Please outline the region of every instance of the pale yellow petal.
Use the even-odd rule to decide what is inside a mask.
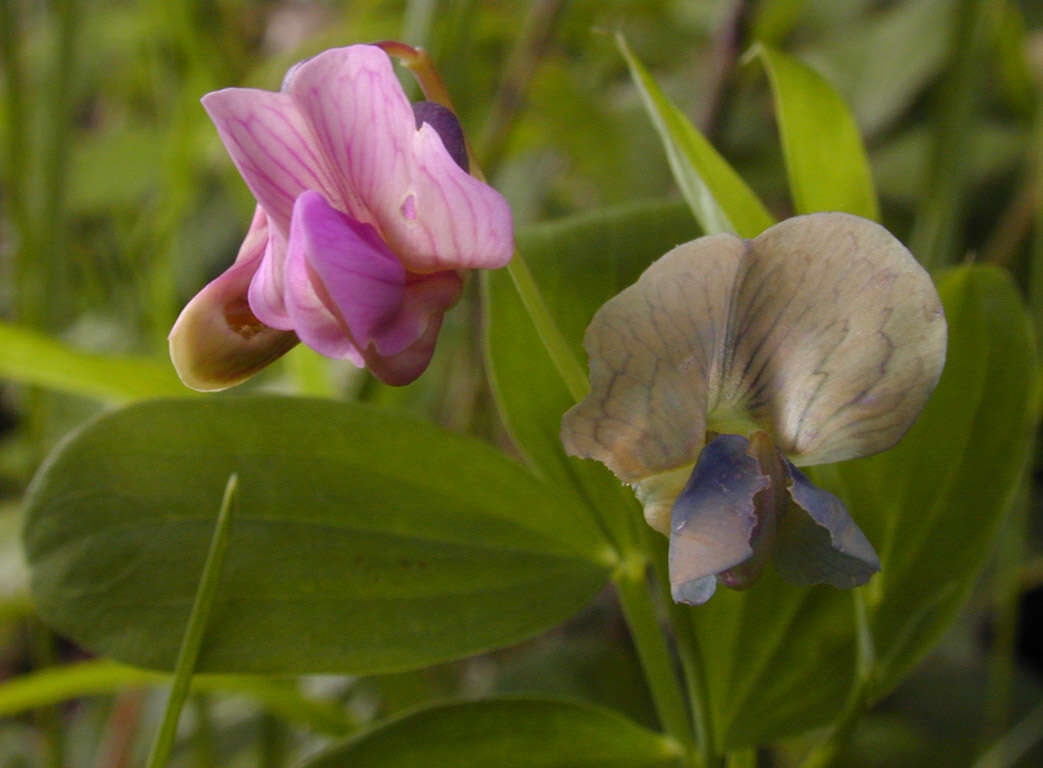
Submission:
[[[199,391],[219,391],[238,384],[254,375],[298,343],[295,333],[270,328],[261,323],[251,312],[246,297],[246,291],[257,264],[248,261],[236,263],[197,294],[182,311],[169,335],[170,356],[178,374],[185,385]]]
[[[798,466],[838,461],[882,451],[896,443],[913,423],[936,384],[945,361],[946,325],[939,297],[930,278],[908,250],[883,227],[871,221],[844,213],[819,213],[787,219],[751,241],[750,261],[735,293],[719,403],[748,412],[769,429],[778,445]]]
[[[611,299],[595,315],[583,339],[590,361],[591,393],[563,417],[562,440],[569,454],[601,461],[627,483],[694,463],[704,443],[709,393],[715,390],[720,376],[720,350],[725,334],[731,296],[748,243],[734,235],[722,234],[702,238],[679,246],[652,264],[635,284]]]

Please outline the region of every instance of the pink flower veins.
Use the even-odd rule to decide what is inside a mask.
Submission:
[[[438,131],[429,122],[417,120],[386,55],[378,46],[355,45],[324,52],[291,68],[279,93],[235,87],[207,94],[202,101],[239,171],[259,204],[236,262],[200,292],[184,309],[170,334],[172,360],[185,383],[200,390],[221,389],[240,382],[300,341],[329,357],[346,358],[390,384],[406,384],[421,374],[431,359],[444,312],[458,301],[465,269],[504,267],[514,251],[511,209],[500,194],[465,171],[451,155]]]

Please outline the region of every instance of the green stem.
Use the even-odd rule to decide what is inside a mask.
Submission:
[[[1036,197],[1032,225],[1033,230],[1030,248],[1029,300],[1033,311],[1037,342],[1043,341],[1043,160],[1038,152],[1031,153]],[[1043,88],[1035,106],[1030,146],[1037,147],[1043,146]]]
[[[987,68],[984,60],[989,36],[1002,9],[1002,0],[963,0],[958,3],[957,23],[950,47],[947,79],[943,84],[936,114],[930,165],[924,179],[924,192],[911,237],[911,249],[928,268],[942,267],[956,260],[962,247],[960,232],[969,164],[983,79]]]
[[[851,589],[856,629],[856,643],[855,680],[844,708],[832,727],[830,734],[826,741],[809,753],[799,768],[824,768],[832,764],[840,750],[848,743],[859,719],[866,709],[872,690],[876,659],[874,646],[864,594],[860,588]]]
[[[675,634],[678,652],[683,669],[700,765],[704,768],[718,768],[722,763],[722,756],[717,752],[711,711],[709,705],[710,700],[702,654],[694,629],[695,611],[672,600],[667,593],[665,601]],[[657,583],[665,590],[669,590],[669,576],[667,568],[667,539],[656,534],[648,526],[644,526],[647,547],[653,562]]]
[[[476,152],[482,160],[482,166],[489,175],[495,175],[502,162],[511,136],[518,123],[518,116],[523,107],[534,76],[552,36],[553,31],[565,4],[564,0],[541,0],[530,4],[528,14],[503,69],[503,77],[492,103],[487,120],[476,144]]]
[[[522,301],[555,367],[574,400],[578,401],[584,398],[588,391],[588,383],[584,371],[569,348],[568,344],[549,311],[526,263],[520,253],[516,251],[512,260],[507,268]]]
[[[199,585],[177,659],[174,677],[163,720],[149,755],[145,768],[161,768],[166,765],[172,748],[181,711],[189,693],[192,677],[202,642],[207,621],[217,590],[225,553],[228,545],[233,507],[237,505],[238,476],[233,473],[228,480]]]
[[[995,608],[994,637],[988,660],[988,671],[983,718],[982,746],[995,742],[1008,729],[1011,712],[1011,702],[1015,671],[1015,651],[1021,571],[1024,557],[1024,541],[1029,535],[1028,527],[1030,499],[1029,483],[1023,480],[1010,518],[1001,530],[996,558],[997,564],[993,579]],[[1002,750],[1003,741],[1001,739],[992,750],[995,766],[1004,765]]]
[[[675,739],[689,755],[693,752],[694,743],[682,691],[673,667],[673,661],[656,617],[646,578],[647,561],[643,553],[631,552],[618,567],[614,578],[622,609],[649,685],[659,720],[666,733]]]
[[[58,0],[55,4],[58,26],[58,36],[53,73],[49,79],[50,96],[49,111],[46,115],[48,131],[42,158],[43,202],[36,228],[34,240],[38,249],[38,269],[43,269],[43,279],[39,287],[43,292],[35,309],[40,327],[53,328],[63,319],[55,314],[55,308],[67,306],[66,298],[69,286],[66,269],[69,262],[65,250],[65,210],[69,151],[72,143],[69,136],[72,117],[71,98],[75,64],[76,40],[81,25],[76,0]]]
[[[1039,743],[1043,742],[1043,702],[1036,707],[973,764],[972,768],[1010,768],[1016,765],[1021,758]]]
[[[32,235],[27,203],[30,198],[29,176],[26,172],[26,163],[30,149],[26,136],[27,117],[23,95],[26,91],[21,65],[18,15],[15,0],[0,0],[0,52],[5,84],[4,96],[7,128],[5,153],[8,194],[5,200],[10,212],[10,218],[20,241],[16,247],[15,281],[19,298],[17,316],[24,321],[28,314],[27,303],[31,296],[26,279],[32,268],[28,257],[34,249],[26,241]]]

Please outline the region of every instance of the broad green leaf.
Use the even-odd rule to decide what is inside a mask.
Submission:
[[[197,585],[224,483],[233,471],[239,475],[239,508],[197,668],[203,672],[311,673],[381,672],[420,667],[519,641],[564,620],[603,587],[612,564],[611,550],[577,504],[489,447],[392,410],[272,396],[147,402],[109,414],[78,431],[49,458],[29,489],[24,537],[33,595],[43,618],[93,651],[139,666],[171,669]]]
[[[671,169],[681,191],[706,234],[732,232],[751,239],[774,223],[774,219],[742,179],[692,124],[688,118],[669,100],[649,73],[630,49],[622,35],[617,35],[617,44],[627,63],[646,109],[663,143]]]
[[[842,98],[823,77],[800,61],[769,46],[757,43],[750,52],[765,65],[773,90],[776,114],[791,192],[797,212],[842,211],[875,220],[879,218],[879,210],[867,158],[857,125]]]
[[[115,694],[129,687],[150,687],[168,685],[171,678],[167,674],[130,667],[104,660],[92,660],[74,664],[48,668],[0,682],[0,717],[10,717],[41,707],[93,695]],[[331,736],[343,736],[355,729],[355,722],[341,705],[330,702],[305,698],[287,685],[258,677],[215,675],[195,675],[192,680],[192,690],[199,693],[218,693],[244,696],[268,711],[289,721]]]
[[[1031,436],[1036,424],[1037,372],[1032,330],[1017,289],[1005,271],[992,267],[976,266],[957,268],[940,279],[939,286],[951,331],[947,365],[938,387],[917,423],[898,447],[877,456],[835,467],[851,512],[877,546],[885,567],[868,586],[869,608],[879,664],[876,695],[882,695],[931,648],[958,613],[989,556],[996,533],[1009,508],[1026,465]]]
[[[332,768],[348,765],[357,768],[420,766],[427,768],[617,768],[644,768],[676,766],[682,754],[678,745],[665,736],[646,729],[612,711],[564,701],[517,698],[445,704],[419,710],[371,730],[308,761],[303,768]]]
[[[179,381],[170,364],[158,362],[153,359],[103,355],[80,351],[50,337],[28,328],[0,322],[0,377],[107,402],[123,402],[155,397],[195,395]]]
[[[882,558],[883,569],[865,587],[877,657],[873,697],[882,696],[932,647],[960,609],[984,563],[1026,464],[1029,438],[1035,423],[1035,353],[1025,310],[1009,277],[997,268],[971,266],[947,274],[938,284],[949,324],[949,358],[940,383],[917,422],[898,446],[874,457],[815,469],[816,481],[839,494]],[[842,708],[853,680],[855,659],[853,595],[827,587],[799,588],[783,583],[772,570],[747,592],[720,590],[709,603],[690,612],[707,665],[712,714],[719,743],[728,748],[759,744],[829,722]]]
[[[853,680],[855,653],[851,596],[828,586],[802,588],[783,582],[772,568],[768,568],[758,582],[746,592],[719,589],[706,605],[689,610],[706,664],[713,723],[718,744],[727,750],[760,744],[828,723],[841,709]]]
[[[659,202],[634,204],[527,228],[518,233],[518,243],[555,319],[579,360],[587,360],[582,347],[583,332],[598,307],[633,281],[653,261],[675,245],[698,235],[698,228],[684,204]],[[602,464],[566,457],[559,437],[561,416],[574,403],[546,353],[506,270],[483,273],[483,292],[485,303],[485,359],[499,411],[515,442],[540,473],[560,486],[574,488],[604,515],[615,509],[617,518],[642,514],[630,491],[623,488]],[[622,529],[628,521],[618,520]]]

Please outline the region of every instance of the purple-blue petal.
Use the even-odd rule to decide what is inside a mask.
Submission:
[[[469,172],[469,162],[463,129],[454,113],[446,107],[435,102],[425,101],[419,101],[411,104],[418,131],[425,122],[435,130],[449,154],[452,158],[463,171]]]
[[[688,482],[672,508],[669,550],[669,566],[672,596],[675,601],[696,604],[704,602],[713,594],[716,575],[744,562],[754,554],[751,539],[758,522],[754,497],[770,485],[770,478],[762,472],[758,461],[745,453],[750,441],[739,435],[719,435],[704,448]]]
[[[880,570],[879,558],[872,545],[848,513],[841,500],[834,495],[813,485],[810,480],[787,460],[786,467],[792,482],[789,491],[793,503],[779,521],[778,536],[775,553],[775,566],[784,579],[798,585],[829,584],[839,588],[851,588],[865,584],[873,574]]]

